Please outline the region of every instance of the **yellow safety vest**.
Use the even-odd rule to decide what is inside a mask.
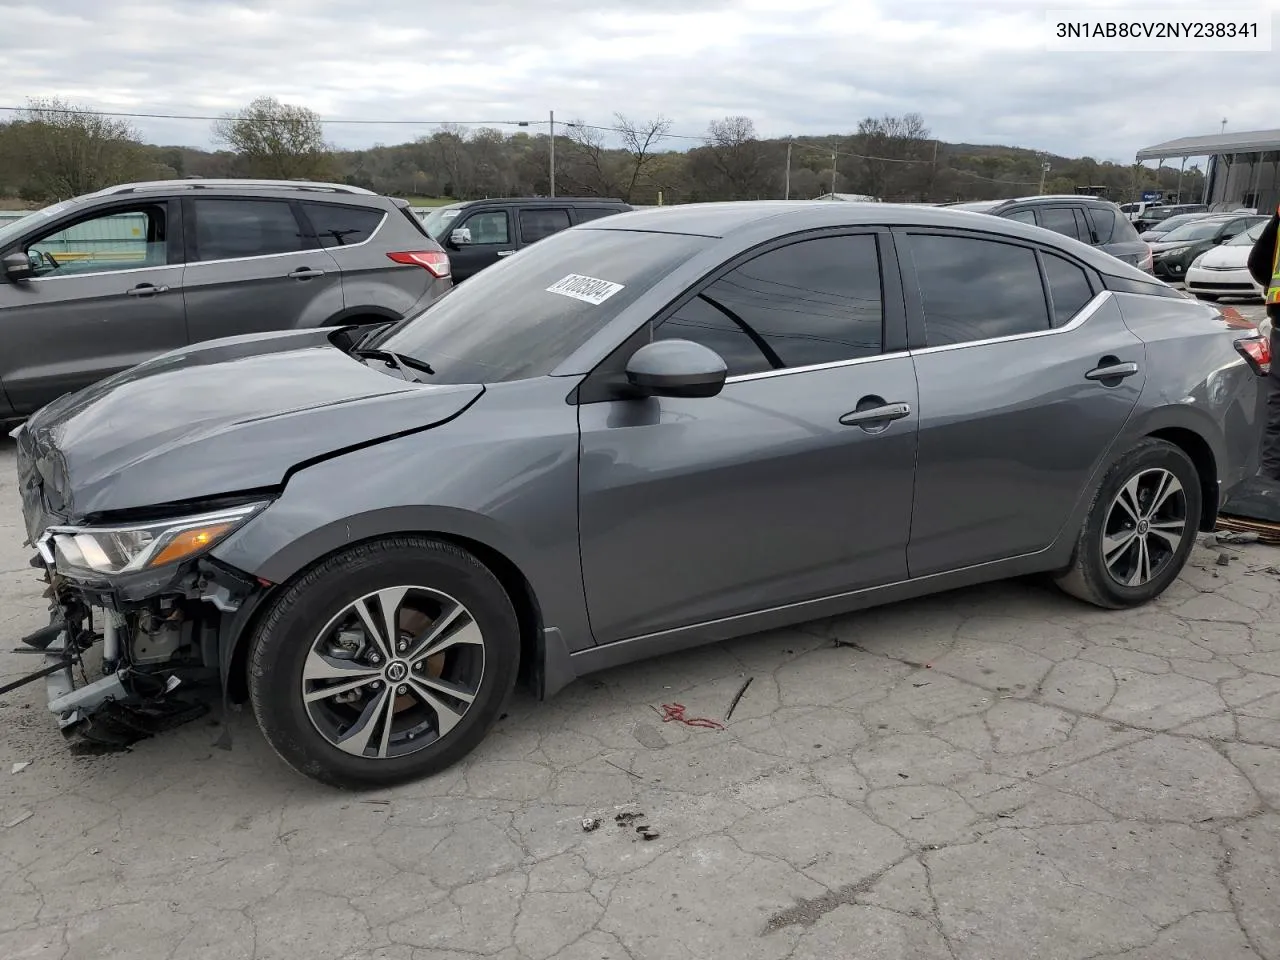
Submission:
[[[1275,247],[1273,263],[1273,271],[1265,299],[1266,303],[1269,307],[1273,305],[1280,305],[1280,236],[1277,236]],[[1276,213],[1280,216],[1280,206]]]

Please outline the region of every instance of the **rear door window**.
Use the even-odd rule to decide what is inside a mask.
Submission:
[[[1005,215],[1005,218],[1034,225],[1037,223],[1036,217],[1033,209],[1029,209],[1016,210]]]
[[[530,244],[566,229],[571,225],[568,210],[563,208],[536,208],[520,210],[520,238],[522,244]]]
[[[926,343],[929,347],[955,344],[1050,330],[1047,300],[1036,255],[1032,249],[1003,242],[954,235],[912,234],[908,238],[915,265],[926,329]]]
[[[1079,240],[1084,239],[1081,235],[1078,222],[1072,207],[1066,206],[1059,206],[1055,207],[1042,207],[1039,212],[1040,216],[1040,226],[1066,236]]]
[[[289,201],[254,199],[196,199],[194,203],[196,252],[194,259],[200,261],[246,258],[300,252],[315,245],[307,239],[295,216]]]

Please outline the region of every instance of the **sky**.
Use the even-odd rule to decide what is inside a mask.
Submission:
[[[1132,0],[1123,4],[1084,0],[1048,5],[980,0],[462,0],[440,4],[419,0],[262,0],[259,7],[222,0],[56,0],[52,3],[0,0],[0,107],[22,107],[31,97],[59,97],[90,108],[124,113],[217,116],[265,95],[310,108],[327,120],[399,121],[395,123],[326,123],[326,138],[341,149],[412,140],[449,121],[478,126],[525,119],[544,132],[547,116],[609,126],[618,112],[637,122],[661,116],[671,120],[672,148],[690,147],[711,121],[733,114],[751,117],[760,136],[798,136],[852,132],[862,117],[918,112],[939,140],[1026,146],[1063,155],[1131,162],[1140,147],[1183,136],[1232,131],[1280,127],[1280,0]],[[1272,16],[1273,52],[1071,52],[1047,48],[1048,12],[1065,6],[1076,15],[1110,7],[1169,18],[1228,7]],[[131,121],[148,142],[209,147],[209,121],[137,118]]]

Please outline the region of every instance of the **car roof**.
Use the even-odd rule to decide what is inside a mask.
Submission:
[[[558,197],[497,197],[466,201],[449,205],[450,208],[461,208],[484,204],[557,205],[571,204],[575,205],[626,206],[626,201],[616,198],[594,197]]]
[[[189,178],[136,182],[119,184],[75,198],[84,200],[153,192],[260,192],[271,194],[288,195],[300,192],[358,197],[381,197],[373,191],[350,185],[317,181],[225,178]]]
[[[1115,206],[1115,202],[1108,199],[1087,194],[1062,194],[1058,195],[1038,195],[1013,198],[998,202],[998,206],[1017,204],[1057,202],[1071,201],[1097,204],[1111,206]],[[1149,201],[1148,205],[1152,205]]]
[[[812,229],[867,226],[934,227],[952,228],[1022,240],[1057,249],[1092,266],[1101,273],[1151,281],[1150,277],[1135,267],[1089,245],[1036,226],[983,213],[944,207],[886,203],[836,203],[813,201],[742,201],[679,205],[626,212],[575,227],[579,230],[611,230],[689,235],[720,239],[739,238],[745,245]]]

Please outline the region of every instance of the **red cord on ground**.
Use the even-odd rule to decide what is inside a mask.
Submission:
[[[723,724],[708,718],[689,718],[685,716],[685,706],[677,703],[662,704],[663,712],[662,719],[664,723],[674,721],[679,722],[687,726],[715,729],[725,729]]]

